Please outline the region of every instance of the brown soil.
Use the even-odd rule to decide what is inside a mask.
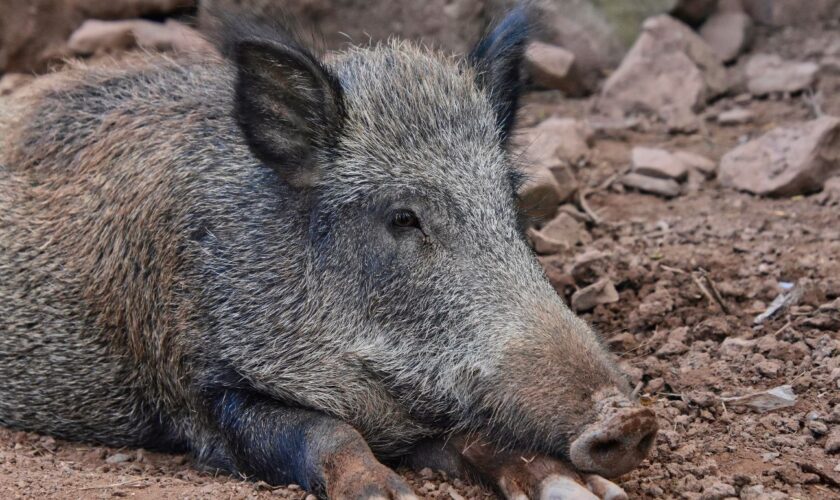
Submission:
[[[754,124],[723,128],[710,121],[696,134],[671,136],[655,125],[597,135],[590,164],[576,169],[580,182],[594,190],[586,199],[604,222],[589,227],[594,242],[564,254],[543,259],[560,292],[566,295],[604,275],[619,289],[620,301],[585,314],[621,358],[645,403],[657,410],[662,428],[653,454],[639,469],[618,481],[634,497],[723,498],[733,493],[747,499],[762,486],[768,498],[840,498],[840,456],[824,452],[827,432],[840,433],[840,207],[825,204],[820,195],[766,200],[724,189],[711,179],[672,201],[622,190],[616,185],[597,188],[626,167],[631,147],[638,145],[690,150],[717,160],[745,137],[753,137],[777,124],[814,117],[816,110],[840,116],[840,75],[824,75],[817,94],[759,100],[728,97],[712,105],[708,114],[731,107],[736,100],[757,114]],[[273,498],[306,498],[306,493],[295,487],[272,489],[265,484],[196,470],[188,457],[135,450],[118,450],[0,429],[0,498]],[[755,48],[793,57],[814,57],[790,47],[821,48],[840,41],[840,31],[813,28],[761,34]],[[792,385],[798,399],[793,407],[766,413],[725,405],[720,399],[784,385]],[[487,497],[488,491],[440,476],[405,472],[418,492],[429,498]],[[530,94],[524,112],[526,122],[552,114],[583,117],[589,107],[588,101],[566,101],[551,93]],[[800,303],[757,328],[752,321],[781,292],[781,282],[796,283],[806,291]],[[585,272],[567,276],[575,256],[594,249],[608,253],[606,259]],[[703,269],[720,292],[728,313],[702,293],[692,275]]]

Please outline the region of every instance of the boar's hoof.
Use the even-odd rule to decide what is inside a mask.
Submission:
[[[658,427],[654,412],[646,408],[624,408],[613,413],[607,418],[589,426],[572,444],[570,450],[570,458],[575,467],[582,471],[598,474],[608,477],[617,477],[634,469],[648,454],[654,443]]]
[[[622,488],[600,476],[592,475],[581,476],[570,467],[558,460],[543,456],[518,458],[518,463],[513,462],[498,469],[496,483],[507,500],[626,500],[627,496]],[[582,484],[585,480],[586,486]]]
[[[419,500],[411,488],[400,476],[387,467],[379,463],[350,463],[344,462],[343,466],[330,471],[330,478],[327,483],[328,497],[337,499],[360,500]]]

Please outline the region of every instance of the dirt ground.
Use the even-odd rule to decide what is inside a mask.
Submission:
[[[840,432],[840,210],[821,194],[783,199],[765,199],[724,189],[712,178],[671,200],[625,191],[610,179],[626,168],[632,146],[641,145],[692,151],[716,160],[746,138],[754,137],[778,124],[812,118],[818,113],[840,115],[840,74],[823,74],[817,93],[760,100],[733,95],[716,102],[705,112],[710,116],[737,104],[756,113],[752,124],[724,128],[709,119],[697,134],[670,135],[657,125],[597,132],[588,165],[576,167],[579,182],[590,190],[586,200],[603,221],[587,226],[593,241],[570,252],[541,259],[557,289],[568,298],[575,289],[605,276],[615,283],[621,299],[584,314],[618,354],[644,403],[657,410],[661,429],[653,455],[619,482],[633,498],[840,498],[840,454],[828,454],[824,449],[829,432]],[[236,477],[214,475],[194,469],[189,457],[68,442],[0,428],[0,498],[307,498],[298,487],[277,488]],[[760,32],[755,49],[801,59],[840,39],[837,28]],[[428,498],[492,498],[490,491],[426,471],[423,475],[405,472],[418,492]],[[586,100],[567,101],[550,92],[527,95],[523,116],[526,124],[551,115],[585,118],[591,103]],[[780,386],[791,385],[797,398],[795,406],[765,413],[726,403],[722,399]],[[789,283],[804,291],[799,303],[757,327],[752,322],[783,290]],[[569,269],[577,257],[595,250],[605,253],[594,263]],[[698,282],[719,290],[723,306],[702,292]]]

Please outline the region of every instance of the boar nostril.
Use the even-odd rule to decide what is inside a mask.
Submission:
[[[593,444],[592,449],[592,453],[595,455],[607,455],[621,448],[621,442],[615,439],[611,439],[603,442],[597,442]]]
[[[583,471],[596,473],[608,477],[615,477],[633,469],[645,458],[655,442],[658,427],[653,412],[647,409],[629,408],[593,425],[573,442],[570,448],[570,457],[574,465]]]
[[[656,436],[657,432],[655,430],[650,432],[642,438],[637,446],[637,450],[641,453],[646,455],[651,448],[654,443]]]

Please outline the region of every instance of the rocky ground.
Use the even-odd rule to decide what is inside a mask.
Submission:
[[[657,410],[661,429],[655,450],[639,469],[618,480],[633,498],[741,499],[840,498],[840,176],[840,147],[840,126],[829,117],[840,115],[840,27],[832,20],[795,28],[750,27],[751,48],[722,46],[728,66],[711,67],[680,29],[661,19],[648,26],[621,66],[594,97],[567,99],[558,91],[535,91],[526,95],[518,143],[533,180],[522,195],[538,219],[530,234],[553,285],[602,335],[618,356],[643,403]],[[196,470],[188,457],[68,442],[0,428],[0,498],[307,498],[298,487],[273,488],[265,484]],[[428,470],[404,474],[425,498],[492,498],[492,492]],[[694,76],[680,81],[675,93],[660,88],[632,87],[652,74],[667,80],[673,73]],[[566,74],[547,74],[541,80],[559,88],[570,85]],[[568,71],[572,64],[564,54],[554,55]],[[552,57],[552,47],[542,47],[542,57]]]

